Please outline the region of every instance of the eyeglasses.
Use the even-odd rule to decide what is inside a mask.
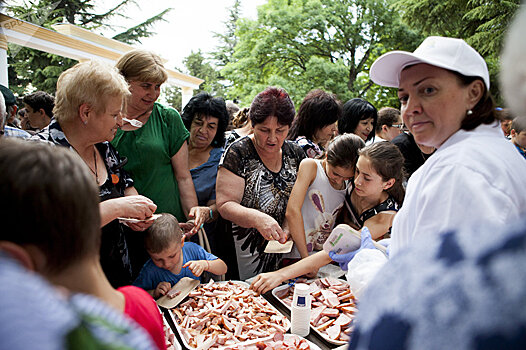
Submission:
[[[404,128],[404,124],[394,124],[390,127],[394,127],[402,130]]]

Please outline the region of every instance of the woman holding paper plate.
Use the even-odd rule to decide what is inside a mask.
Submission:
[[[296,180],[299,165],[305,155],[302,149],[291,141],[285,141],[295,114],[293,102],[285,90],[273,87],[269,87],[255,97],[251,105],[249,115],[253,128],[253,134],[240,139],[230,145],[219,165],[216,186],[216,203],[221,216],[232,223],[232,227],[240,278],[245,280],[260,272],[276,271],[282,259],[282,254],[264,253],[268,241],[275,240],[284,243],[289,235],[282,229],[287,203],[293,186]]]
[[[129,93],[127,83],[115,68],[93,61],[87,61],[76,65],[62,73],[58,80],[54,112],[54,118],[47,127],[33,137],[33,139],[46,141],[69,148],[78,154],[90,170],[99,187],[101,200],[100,207],[102,232],[100,257],[103,270],[111,284],[116,287],[133,283],[132,268],[125,233],[126,228],[116,218],[121,217],[143,220],[152,216],[157,206],[149,199],[138,194],[131,178],[122,167],[125,162],[110,143],[118,129],[122,124],[121,112]],[[135,231],[143,231],[154,222],[150,221],[130,222],[126,224]],[[69,214],[62,212],[57,214],[66,216]]]

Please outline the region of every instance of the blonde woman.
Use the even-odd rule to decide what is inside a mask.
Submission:
[[[54,111],[54,118],[47,127],[32,138],[44,140],[72,149],[80,156],[90,171],[99,188],[102,235],[100,262],[108,279],[114,287],[130,284],[133,280],[131,262],[124,228],[116,217],[127,217],[145,220],[155,212],[156,206],[151,200],[138,194],[132,179],[122,167],[123,161],[115,149],[110,143],[122,123],[121,113],[129,93],[127,84],[115,68],[95,61],[87,61],[76,65],[62,73],[58,80]],[[152,222],[128,224],[133,230],[141,231],[150,226]],[[68,213],[58,213],[63,216]]]

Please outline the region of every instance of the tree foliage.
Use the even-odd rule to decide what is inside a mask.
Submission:
[[[472,46],[485,58],[489,68],[493,95],[500,99],[497,76],[499,67],[499,57],[502,47],[505,33],[515,13],[521,4],[521,0],[446,0],[397,0],[393,6],[400,13],[403,20],[411,27],[421,30],[423,34],[454,37],[463,39]]]
[[[254,95],[269,85],[277,85],[285,87],[297,104],[309,90],[320,88],[335,93],[343,100],[358,96],[369,97],[374,96],[377,104],[394,104],[394,94],[389,90],[376,86],[369,81],[367,72],[373,60],[387,50],[396,49],[414,49],[422,38],[401,22],[396,12],[390,7],[391,0],[270,0],[267,4],[260,6],[258,10],[258,19],[254,21],[243,19],[238,21],[238,43],[235,48],[234,61],[229,63],[222,72],[226,78],[233,82],[233,90],[230,94],[236,94],[246,105]]]
[[[225,33],[214,33],[214,37],[218,40],[219,43],[216,48],[211,54],[215,64],[218,67],[223,67],[232,61],[235,47],[238,41],[236,34],[237,27],[237,23],[240,18],[241,12],[240,8],[241,4],[241,0],[235,0],[233,6],[230,8],[228,20],[224,22],[225,26]]]
[[[51,25],[65,22],[77,25],[89,30],[96,31],[108,26],[110,21],[118,17],[125,17],[121,12],[128,4],[134,4],[134,0],[122,0],[110,9],[101,13],[95,12],[95,0],[41,0],[35,1],[31,0],[20,5],[14,5],[6,6],[7,12],[15,17],[47,28],[52,30]],[[55,93],[58,76],[66,69],[74,65],[76,61],[74,60],[12,44],[9,44],[9,58],[8,56],[10,86],[17,94],[22,95],[26,92],[28,86],[51,93]],[[140,39],[154,34],[151,29],[154,23],[161,20],[172,9],[167,9],[135,26],[115,35],[114,39],[127,43],[139,43]]]
[[[197,52],[193,52],[184,59],[183,62],[185,68],[181,70],[182,69],[174,68],[177,70],[190,75],[198,77],[205,80],[200,86],[199,89],[194,90],[194,95],[195,95],[201,92],[207,92],[216,97],[221,97],[225,98],[226,89],[221,80],[221,77],[219,72],[210,61],[204,55],[199,49]],[[182,102],[181,89],[174,86],[168,86],[164,88],[165,98],[169,104],[177,110],[181,110]]]

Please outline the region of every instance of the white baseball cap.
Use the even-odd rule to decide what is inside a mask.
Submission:
[[[405,67],[415,64],[424,63],[456,72],[469,77],[475,76],[482,78],[488,90],[490,86],[489,72],[485,61],[479,53],[461,39],[445,37],[432,36],[425,39],[417,49],[412,53],[404,51],[392,51],[383,55],[376,60],[371,67],[370,72],[370,77],[372,81],[379,85],[390,87],[399,87],[400,74]]]

